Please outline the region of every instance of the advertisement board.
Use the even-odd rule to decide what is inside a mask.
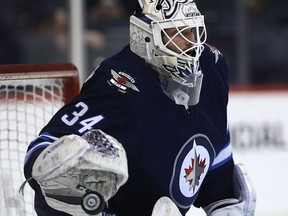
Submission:
[[[279,86],[272,87],[232,89],[230,95],[230,99],[228,107],[228,116],[234,152],[234,158],[236,162],[241,162],[245,164],[254,186],[257,194],[256,216],[281,216],[288,215],[288,206],[284,200],[287,200],[288,186],[287,182],[288,174],[287,163],[288,165],[288,87]]]

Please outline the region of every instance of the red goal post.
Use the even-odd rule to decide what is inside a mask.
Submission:
[[[0,216],[35,216],[33,205],[33,190],[25,186],[24,197],[18,192],[19,188],[24,180],[23,167],[24,160],[28,144],[36,137],[42,128],[59,109],[79,93],[80,86],[78,69],[72,64],[67,63],[63,64],[29,64],[7,65],[0,65]]]

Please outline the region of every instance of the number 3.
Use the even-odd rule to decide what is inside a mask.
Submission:
[[[80,102],[75,105],[77,108],[80,107],[81,107],[81,110],[78,112],[75,111],[71,114],[74,116],[69,122],[68,117],[70,117],[66,114],[62,116],[61,120],[66,124],[69,126],[71,126],[75,124],[79,119],[79,117],[83,115],[88,111],[88,107],[85,103],[81,102]]]

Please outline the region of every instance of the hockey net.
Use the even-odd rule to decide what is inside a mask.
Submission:
[[[23,167],[25,155],[28,145],[38,134],[42,128],[59,108],[72,99],[79,91],[79,77],[77,69],[73,64],[33,64],[21,64],[17,65],[4,65],[0,66],[0,216],[35,216],[33,204],[33,190],[29,187],[25,187],[24,196],[19,193],[19,189],[24,180]]]

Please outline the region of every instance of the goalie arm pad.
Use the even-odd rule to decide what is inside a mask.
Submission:
[[[256,203],[256,194],[253,187],[250,179],[245,169],[244,165],[240,164],[235,164],[233,175],[234,185],[234,190],[235,198],[220,200],[209,205],[205,207],[204,206],[204,210],[208,216],[226,216],[230,215],[237,216],[253,216],[254,214]]]
[[[49,206],[60,211],[66,212],[72,215],[86,215],[87,211],[94,215],[100,211],[95,211],[89,205],[98,201],[102,203],[101,210],[103,209],[103,203],[108,201],[128,179],[128,171],[126,154],[124,148],[117,140],[100,130],[91,130],[81,137],[76,135],[68,135],[61,137],[42,151],[35,161],[32,170],[32,176],[40,186],[45,199]],[[83,208],[86,201],[87,209]]]

